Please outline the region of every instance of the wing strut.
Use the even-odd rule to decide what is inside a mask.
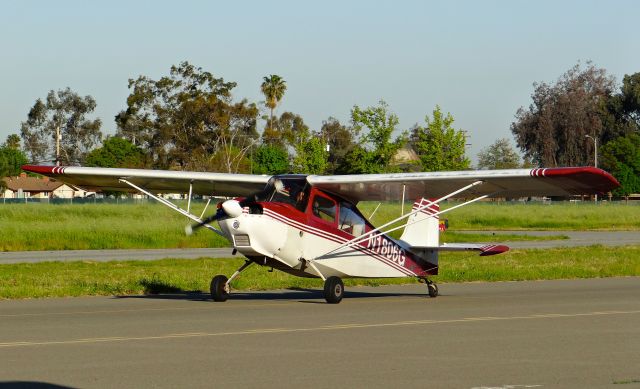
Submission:
[[[203,220],[187,211],[185,211],[169,201],[154,194],[136,185],[125,179],[121,178],[120,177],[119,181],[145,194],[164,205],[170,208],[192,220],[200,224],[212,231],[226,238],[226,237],[221,231],[210,225],[205,223],[203,225]]]
[[[491,194],[487,194],[473,199],[444,210],[440,211],[430,214],[431,217],[439,216],[440,215],[451,211],[457,208],[462,207],[491,196]],[[421,220],[417,220],[410,223],[407,223],[385,231],[376,233],[374,236],[375,237],[389,233],[405,227],[423,221]],[[358,241],[351,243],[353,244],[358,243],[364,239],[358,238]],[[430,202],[427,206],[428,206],[437,202]],[[366,238],[370,240],[370,237]]]
[[[192,196],[193,186],[193,180],[191,180],[189,186],[188,200],[187,207],[187,212],[190,213],[190,209]]]
[[[468,190],[476,186],[483,184],[484,181],[476,181],[462,188],[448,194],[436,200],[427,202],[426,204],[410,212],[380,226],[368,232],[342,244],[336,248],[322,255],[325,256],[342,248],[356,244],[371,238],[369,235],[377,236],[405,227],[407,224],[395,228],[384,232],[379,232],[380,230],[401,220],[406,219],[415,214],[424,210],[433,205],[441,202],[460,193]],[[447,210],[438,212],[434,216],[471,203],[487,197],[490,195],[484,195],[464,203],[451,208]]]

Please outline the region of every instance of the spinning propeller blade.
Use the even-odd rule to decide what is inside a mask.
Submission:
[[[189,224],[185,226],[185,233],[188,237],[199,229],[212,222],[214,222],[224,217],[228,216],[224,210],[225,209],[219,208],[216,213],[208,217],[201,222],[193,224]]]
[[[228,200],[218,205],[219,208],[215,214],[206,218],[202,222],[191,225],[187,225],[185,228],[185,232],[188,236],[192,234],[198,229],[210,223],[218,220],[225,217],[239,217],[242,213],[242,208],[240,204],[237,200]]]

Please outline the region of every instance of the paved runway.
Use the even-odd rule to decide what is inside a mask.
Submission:
[[[185,249],[131,249],[109,250],[72,250],[50,251],[31,251],[9,252],[0,252],[0,264],[21,263],[33,263],[51,261],[74,261],[89,260],[101,262],[121,260],[156,260],[166,258],[193,259],[205,257],[210,258],[227,258],[232,257],[232,248],[189,248]]]
[[[201,294],[146,297],[101,297],[7,301],[0,301],[0,389],[21,382],[78,387],[350,387],[519,388],[530,387],[553,388],[633,388],[640,383],[640,278],[617,278],[609,279],[496,283],[440,284],[441,296],[435,299],[426,298],[424,285],[352,288],[340,305],[325,304],[319,291],[283,291],[242,293],[225,303],[213,303]]]
[[[536,236],[565,235],[570,239],[554,240],[530,241],[524,241],[504,242],[510,247],[516,249],[544,248],[567,247],[575,247],[588,246],[598,244],[608,246],[640,245],[640,231],[539,231],[527,230],[523,231],[495,231],[495,241],[500,244],[500,234],[519,234]],[[491,231],[476,231],[479,233],[491,234]]]
[[[214,258],[227,258],[232,256],[230,248],[197,248],[193,249],[122,250],[82,250],[46,251],[0,252],[0,264],[19,263],[30,263],[50,261],[68,261],[89,260],[96,261],[131,260],[153,260],[165,258],[180,258],[191,259],[203,257]],[[506,242],[508,246],[515,249],[566,247],[586,246],[596,244],[611,246],[640,245],[640,231],[617,231],[613,232],[607,231],[497,231],[492,243],[500,243],[500,233],[536,235],[566,235],[570,238],[566,240],[531,241]],[[486,231],[478,232],[490,234]]]

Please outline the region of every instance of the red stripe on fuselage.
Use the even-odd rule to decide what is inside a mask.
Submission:
[[[388,237],[384,237],[376,238],[376,243],[372,248],[370,244],[372,240],[367,239],[350,247],[376,259],[408,275],[424,274],[426,272],[432,271],[435,266],[426,262],[427,268],[419,265],[413,254],[404,249]],[[353,239],[353,236],[341,230],[322,222],[310,223],[305,214],[294,208],[286,204],[276,203],[261,203],[264,210],[264,214],[293,227],[340,244],[345,243]],[[393,261],[394,253],[389,251],[385,254],[377,253],[376,249],[382,251],[383,240],[385,240],[387,250],[394,251],[393,245],[396,250],[402,250],[404,254],[404,266]],[[373,228],[369,224],[368,228]]]
[[[350,239],[343,238],[337,235],[326,232],[295,221],[281,215],[275,212],[265,209],[265,215],[273,218],[288,225],[324,239],[326,239],[341,244],[348,242]],[[403,273],[409,276],[415,276],[415,272],[396,263],[382,254],[377,253],[371,249],[363,245],[369,242],[369,239],[354,245],[349,246],[351,249],[363,252],[365,255],[370,256]],[[405,265],[407,261],[407,254],[406,250],[402,250],[405,252]]]

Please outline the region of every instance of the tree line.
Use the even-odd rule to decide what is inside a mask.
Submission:
[[[353,174],[410,171],[462,170],[472,168],[465,151],[467,132],[454,126],[454,117],[436,106],[424,122],[403,130],[399,126],[399,119],[384,101],[369,107],[353,106],[348,124],[329,116],[319,129],[311,129],[300,115],[292,112],[276,113],[276,108],[285,97],[287,85],[283,78],[274,74],[264,77],[260,89],[265,99],[262,103],[234,98],[232,91],[237,85],[187,62],[170,67],[169,74],[156,80],[142,75],[127,82],[130,92],[124,109],[115,116],[116,135],[103,138],[102,121],[90,117],[97,104],[91,96],[80,96],[69,89],[50,91],[44,100],[38,98],[21,125],[20,136],[12,134],[0,149],[0,176],[11,175],[28,158],[35,163],[56,160],[59,164],[111,167],[127,167],[267,174],[287,173],[328,174]],[[640,73],[625,76],[618,90],[614,78],[588,62],[585,67],[578,64],[567,71],[554,84],[534,83],[531,106],[517,110],[511,129],[516,144],[523,154],[523,158],[514,150],[509,139],[500,139],[478,154],[478,169],[593,165],[595,139],[599,142],[602,167],[612,172],[624,186],[616,194],[640,193]],[[403,148],[411,158],[399,160]],[[8,157],[12,153],[19,153],[20,157]]]
[[[32,162],[54,161],[61,164],[112,167],[131,167],[185,170],[218,171],[236,173],[276,174],[285,172],[316,174],[378,173],[413,170],[427,171],[465,169],[471,166],[465,154],[465,138],[462,130],[453,128],[453,117],[436,106],[431,119],[427,114],[424,125],[417,125],[402,132],[398,126],[399,120],[384,101],[370,107],[353,106],[350,121],[347,125],[330,116],[318,130],[311,129],[300,115],[292,112],[275,113],[276,108],[284,97],[287,89],[286,81],[276,74],[264,77],[260,89],[266,99],[262,102],[252,102],[245,99],[234,99],[232,93],[237,84],[225,80],[187,62],[170,67],[169,75],[156,79],[142,75],[127,82],[130,93],[126,101],[126,107],[115,116],[116,134],[103,140],[101,120],[89,118],[97,104],[91,96],[82,97],[69,89],[50,91],[45,99],[37,99],[21,126],[20,132],[24,151]],[[393,161],[399,149],[410,145],[420,158],[399,163]],[[269,115],[262,115],[264,106]]]

